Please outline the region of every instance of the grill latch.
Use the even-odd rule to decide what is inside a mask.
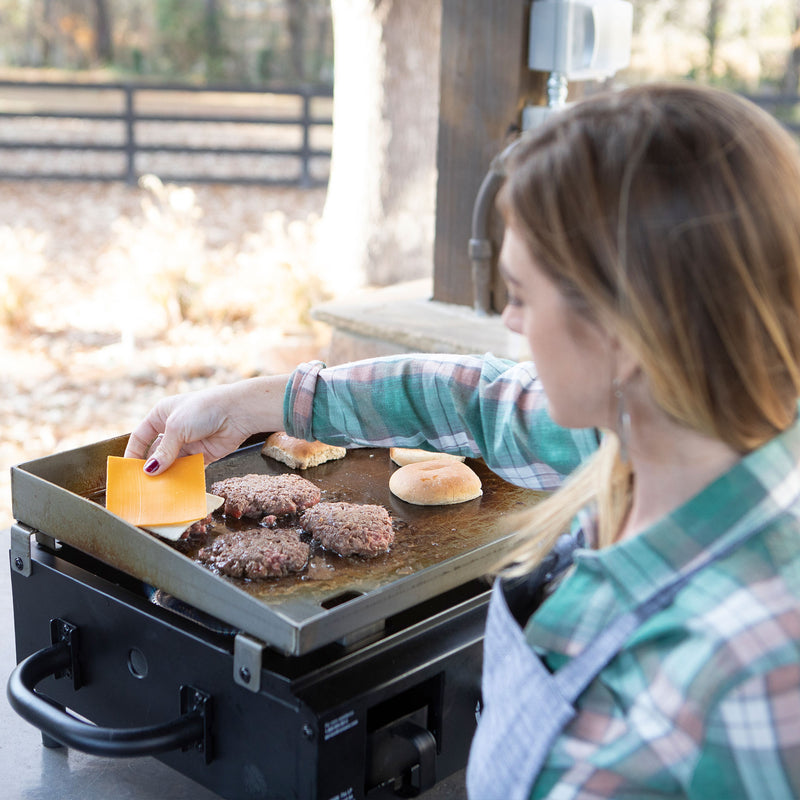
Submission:
[[[33,529],[19,523],[11,525],[10,534],[10,552],[11,566],[13,571],[25,577],[31,576],[31,537],[34,532]]]
[[[260,692],[260,684],[263,655],[265,647],[264,643],[255,638],[243,633],[238,633],[234,640],[234,651],[233,674],[235,683],[255,693]]]

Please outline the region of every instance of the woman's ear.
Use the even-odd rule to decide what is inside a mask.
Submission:
[[[640,371],[641,363],[638,357],[630,346],[623,340],[617,337],[613,337],[612,343],[612,347],[614,351],[615,369],[614,378],[620,386],[624,386]]]

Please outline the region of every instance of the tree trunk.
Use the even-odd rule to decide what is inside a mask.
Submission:
[[[783,90],[788,93],[793,94],[798,93],[798,84],[800,84],[800,0],[793,0],[792,5],[792,21],[791,44],[788,56],[786,69],[782,85]]]
[[[102,63],[111,63],[113,60],[113,53],[112,30],[109,6],[107,0],[94,0],[95,14],[95,55],[98,61]]]
[[[715,64],[717,47],[723,14],[725,10],[726,0],[709,0],[709,8],[705,33],[708,42],[707,61],[707,65],[706,69],[708,77],[713,77]]]
[[[53,46],[54,27],[53,22],[53,7],[52,0],[43,0],[42,13],[42,21],[39,29],[40,33],[41,49],[41,66],[47,67],[51,65]]]
[[[206,64],[206,78],[210,83],[220,79],[220,75],[223,53],[219,0],[205,0],[205,20]]]
[[[306,48],[306,37],[309,17],[306,0],[288,0],[287,4],[288,16],[288,30],[290,42],[290,58],[294,80],[302,82],[306,80],[305,54]]]
[[[431,275],[435,214],[441,0],[332,0],[334,43],[334,119],[331,172],[322,225],[320,254],[331,288],[340,295],[359,285],[384,285]]]

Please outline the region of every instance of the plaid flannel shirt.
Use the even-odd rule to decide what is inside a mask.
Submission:
[[[594,430],[567,430],[554,424],[549,418],[541,385],[532,362],[517,363],[489,356],[418,355],[413,357],[393,356],[329,368],[317,361],[300,366],[287,387],[284,409],[284,425],[290,435],[342,446],[392,446],[435,450],[482,458],[493,471],[512,484],[535,489],[552,489],[598,446]]]
[[[800,796],[800,451],[800,423],[752,453],[678,509],[637,536],[602,550],[575,550],[574,567],[530,619],[525,632],[529,642],[552,670],[575,654],[614,617],[632,607],[699,555],[754,533],[731,554],[701,571],[681,590],[673,604],[647,621],[578,699],[576,717],[559,737],[532,792],[533,798],[665,798],[786,800]]]
[[[672,605],[646,622],[579,698],[576,717],[559,737],[531,794],[553,800],[686,797],[701,800],[789,800],[800,795],[800,426],[796,426],[747,457],[691,500],[639,536],[602,550],[577,549],[574,566],[531,618],[525,630],[529,643],[553,670],[573,656],[616,615],[628,609],[699,554],[757,528],[757,533],[733,553],[694,576]],[[513,484],[550,489],[597,447],[594,431],[565,431],[551,422],[533,364],[517,364],[490,357],[400,356],[330,368],[316,362],[298,368],[287,390],[284,417],[289,434],[344,445],[421,447],[483,457],[492,469]]]

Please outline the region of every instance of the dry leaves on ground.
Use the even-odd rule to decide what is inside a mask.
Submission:
[[[0,339],[4,379],[0,387],[0,530],[12,522],[9,471],[12,464],[126,433],[161,396],[262,373],[279,373],[324,351],[326,332],[310,321],[309,308],[324,298],[312,255],[325,190],[225,186],[165,187],[152,177],[137,188],[111,183],[0,181]]]

